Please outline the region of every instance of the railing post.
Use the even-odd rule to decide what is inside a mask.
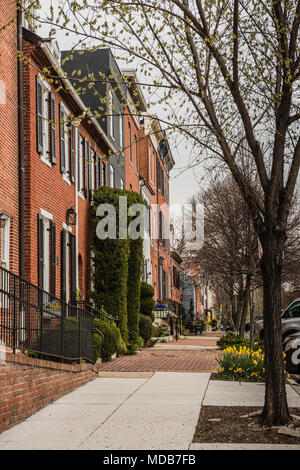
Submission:
[[[81,358],[81,310],[80,308],[78,309],[77,307],[78,319],[78,352],[79,362]]]
[[[64,319],[65,305],[64,301],[61,301],[61,359],[63,362],[64,345],[63,346],[64,329]]]
[[[17,278],[13,277],[13,286],[14,284],[13,291],[13,354],[15,354],[16,350],[16,279]]]
[[[44,291],[42,290],[39,291],[40,305],[40,342],[40,351],[41,353],[45,352],[43,350],[43,301]]]

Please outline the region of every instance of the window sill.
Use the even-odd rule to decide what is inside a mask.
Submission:
[[[41,161],[47,165],[48,167],[52,168],[52,164],[48,158],[44,155],[40,155],[40,157]]]
[[[66,175],[64,172],[63,177],[63,179],[70,187],[71,185],[72,184],[70,180]]]

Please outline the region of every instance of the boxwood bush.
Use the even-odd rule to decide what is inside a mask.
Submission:
[[[110,361],[113,354],[117,353],[121,346],[121,337],[119,328],[113,323],[95,318],[95,328],[99,330],[104,336],[104,340],[101,343],[99,348],[97,352],[101,358],[103,362]],[[96,337],[101,335],[95,334]],[[96,348],[99,346],[96,344]]]
[[[150,340],[153,335],[154,330],[151,317],[147,315],[140,314],[139,319],[139,325],[140,335],[143,339],[145,343]]]

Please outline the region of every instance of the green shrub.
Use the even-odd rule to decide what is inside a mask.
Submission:
[[[145,282],[141,282],[141,288],[140,309],[140,313],[144,315],[147,315],[151,317],[152,321],[154,321],[155,317],[153,313],[153,311],[155,307],[155,302],[153,298],[154,296],[154,291],[153,287],[149,284]]]
[[[92,210],[96,227],[101,220],[107,221],[107,216],[99,217],[96,216],[97,207],[102,203],[110,204],[114,207],[116,216],[115,221],[117,225],[116,235],[116,239],[103,239],[98,238],[96,228],[94,239],[94,251],[95,255],[94,262],[95,266],[94,281],[95,291],[93,295],[96,302],[99,307],[103,306],[111,314],[119,319],[119,326],[122,337],[126,344],[133,344],[137,341],[139,334],[140,288],[140,282],[143,254],[143,238],[134,239],[128,235],[127,238],[119,238],[120,227],[119,226],[119,197],[127,196],[127,205],[140,204],[144,206],[144,201],[141,195],[133,191],[122,190],[116,188],[102,187],[94,192]],[[128,215],[127,226],[129,227],[134,217]]]
[[[246,346],[248,349],[250,346],[250,340],[248,339],[242,338],[235,334],[231,332],[229,332],[229,333],[222,337],[217,341],[217,346],[221,349],[226,349],[227,347],[234,346],[238,347],[239,346]],[[259,349],[264,350],[264,344],[263,342],[260,338],[256,337],[253,339],[252,350],[256,351]]]
[[[139,323],[140,336],[142,337],[145,343],[153,336],[153,326],[152,321],[150,317],[146,315],[140,314]]]
[[[156,337],[162,337],[167,336],[167,332],[166,332],[165,328],[160,325],[158,326],[153,325],[153,336]]]
[[[101,344],[100,353],[101,360],[105,362],[109,361],[114,353],[118,352],[118,347],[120,347],[120,331],[114,323],[110,323],[106,321],[95,318],[95,327],[104,335],[104,339]]]
[[[101,356],[101,352],[102,338],[100,334],[95,333],[94,336],[94,356],[95,364],[97,361]]]
[[[144,340],[141,336],[139,336],[137,342],[136,341],[137,349],[141,350],[144,346],[145,345]]]
[[[117,347],[117,351],[118,355],[123,355],[127,354],[127,348],[126,344],[120,335],[119,341]]]

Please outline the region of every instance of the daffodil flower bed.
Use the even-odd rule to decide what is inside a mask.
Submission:
[[[223,355],[215,358],[220,366],[220,369],[215,376],[216,379],[242,381],[265,382],[264,354],[261,348],[256,351],[251,350],[245,346],[240,346],[238,349],[236,346],[230,347],[223,350]]]

